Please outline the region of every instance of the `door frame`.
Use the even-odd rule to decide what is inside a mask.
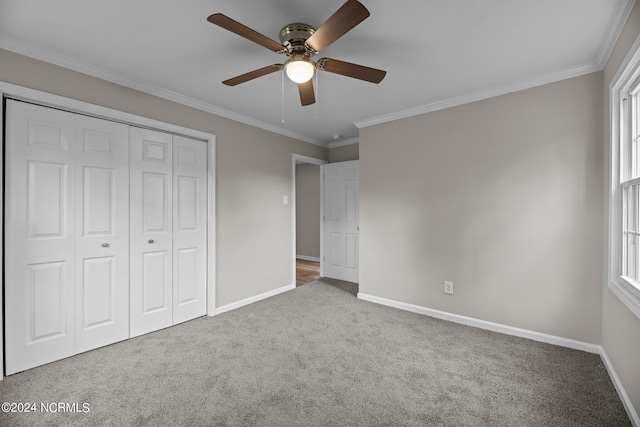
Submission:
[[[314,164],[320,166],[320,219],[320,275],[323,276],[324,255],[322,238],[323,230],[323,223],[322,216],[324,211],[323,207],[324,201],[324,196],[323,191],[324,181],[322,178],[324,170],[322,166],[330,162],[326,160],[320,159],[294,153],[292,156],[292,195],[290,199],[291,201],[292,219],[292,286],[296,288],[296,242],[297,233],[296,224],[297,220],[296,213],[296,166],[297,162]]]
[[[44,106],[50,107],[134,126],[153,129],[164,132],[201,140],[207,143],[208,158],[207,173],[208,186],[207,205],[207,302],[206,315],[211,316],[215,315],[216,289],[216,182],[215,177],[216,155],[216,135],[167,123],[141,116],[116,110],[77,100],[0,81],[0,122],[5,128],[5,120],[4,107],[6,98],[11,98]],[[0,202],[2,206],[0,213],[0,221],[3,225],[0,229],[0,271],[4,271],[4,237],[3,233],[4,225],[4,130],[0,134],[0,170]],[[4,376],[4,298],[0,308],[0,381]],[[4,274],[0,278],[0,288],[4,297]]]

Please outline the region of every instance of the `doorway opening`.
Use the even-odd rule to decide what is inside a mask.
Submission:
[[[292,154],[292,191],[293,255],[293,267],[292,282],[299,286],[316,280],[322,276],[322,214],[323,192],[322,167],[327,161],[300,155]]]
[[[318,261],[307,260],[298,258],[296,260],[296,287],[312,282],[320,278],[320,262]]]

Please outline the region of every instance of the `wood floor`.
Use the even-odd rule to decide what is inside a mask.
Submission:
[[[320,276],[320,263],[306,260],[296,259],[296,287],[317,280]]]

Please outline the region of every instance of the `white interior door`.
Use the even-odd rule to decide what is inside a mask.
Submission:
[[[358,283],[359,223],[359,210],[358,187],[359,173],[358,160],[345,162],[331,163],[323,166],[324,179],[323,252],[323,276]]]
[[[75,260],[76,352],[82,352],[128,338],[129,332],[129,127],[123,124],[77,115],[76,120],[76,157]]]
[[[5,276],[5,289],[6,373],[10,374],[75,354],[74,299],[74,239],[75,147],[74,116],[68,113],[8,99],[6,114],[6,190],[5,197],[6,221],[10,226],[6,227]]]
[[[130,247],[131,255],[130,278],[130,337],[136,336],[172,325],[173,310],[172,289],[173,274],[172,269],[172,230],[173,226],[172,191],[172,135],[146,129],[130,127]]]
[[[173,140],[173,324],[183,322],[206,314],[206,297],[207,221],[207,143],[174,135]]]

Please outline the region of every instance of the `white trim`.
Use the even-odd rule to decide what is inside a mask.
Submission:
[[[640,292],[632,285],[627,281],[621,278],[619,279],[611,279],[608,284],[608,289],[617,296],[630,311],[640,318],[640,304],[638,303],[640,300]]]
[[[216,309],[216,315],[236,309],[259,301],[282,293],[296,288],[295,284],[285,286],[251,297],[220,307]]]
[[[363,300],[407,311],[440,319],[509,335],[583,351],[600,355],[617,392],[634,427],[640,427],[640,417],[636,411],[624,387],[604,349],[601,345],[593,344],[509,326],[505,325],[450,313],[410,304],[365,294],[359,292],[357,297]]]
[[[359,299],[416,313],[469,326],[533,340],[579,350],[585,351],[591,353],[600,353],[600,346],[598,345],[575,340],[551,335],[501,324],[446,312],[406,303],[370,295],[359,292],[357,296]]]
[[[209,186],[208,197],[208,215],[207,225],[208,241],[207,245],[208,251],[207,292],[207,315],[213,315],[215,311],[216,278],[215,269],[216,243],[215,156],[216,139],[215,135],[116,110],[111,109],[64,97],[23,87],[0,81],[0,101],[6,96],[36,103],[42,105],[60,108],[68,111],[90,115],[131,125],[155,129],[166,132],[207,141],[209,161],[207,173]],[[2,361],[3,347],[3,334],[4,330],[0,327],[0,361]],[[0,190],[4,187],[3,174],[0,174]],[[3,317],[2,306],[0,306],[0,323]],[[2,268],[2,257],[0,257],[0,271]],[[2,106],[3,102],[0,102],[0,112],[2,114]],[[0,114],[1,120],[4,121],[4,115]]]
[[[0,132],[0,206],[3,206],[0,210],[0,224],[2,225],[0,228],[0,252],[0,301],[4,301],[4,274],[2,273],[4,270],[4,255],[3,251],[4,243],[4,237],[3,233],[4,227],[4,153],[4,127],[4,105],[2,87],[0,83],[0,124],[2,124],[2,129]],[[4,327],[3,323],[4,319],[4,303],[0,303],[0,380],[3,380],[4,376]]]
[[[637,0],[627,0],[625,5],[625,1],[619,1],[617,12],[612,17],[608,29],[596,56],[596,61],[599,65],[601,70],[605,67],[610,55],[614,48],[619,36],[622,31]]]
[[[583,65],[552,73],[521,83],[509,84],[478,92],[449,99],[443,100],[409,109],[354,122],[355,126],[360,129],[384,123],[398,120],[466,104],[491,98],[498,96],[548,84],[567,79],[580,76],[601,70],[600,65],[594,61]]]
[[[603,362],[613,383],[633,426],[636,427],[640,427],[640,417],[636,411],[614,368],[603,347],[600,347],[600,355]]]
[[[360,138],[357,137],[353,138],[341,141],[332,142],[327,145],[329,149],[341,147],[349,145],[357,144],[359,143],[359,139]]]
[[[581,65],[553,72],[527,81],[499,86],[487,90],[439,101],[409,109],[358,121],[354,123],[359,129],[388,122],[462,105],[510,93],[528,89],[603,70],[622,30],[637,0],[620,0],[618,4],[618,9],[609,23],[607,34],[598,50],[595,60]]]
[[[305,260],[307,261],[320,262],[321,258],[317,257],[313,257],[302,255],[296,255],[296,259]]]
[[[320,256],[323,257],[323,238],[322,240],[323,224],[322,218],[323,212],[323,205],[324,201],[323,196],[323,187],[324,181],[322,177],[323,169],[321,167],[329,161],[293,153],[292,156],[292,183],[291,187],[292,191],[290,199],[291,203],[292,221],[292,265],[291,280],[295,287],[296,280],[296,258],[297,246],[296,237],[297,235],[296,224],[296,167],[297,163],[310,163],[320,166],[320,220]],[[320,259],[320,268],[322,273],[323,264]]]
[[[208,234],[207,247],[208,261],[207,270],[207,316],[215,316],[216,292],[216,273],[217,269],[216,260],[216,172],[216,139],[215,135],[211,135],[211,139],[208,140],[208,207],[207,230]]]
[[[152,85],[135,81],[127,77],[103,68],[20,41],[0,35],[0,48],[43,61],[123,86],[168,100],[203,111],[223,117],[252,126],[326,148],[327,143],[293,131],[266,123],[261,121],[178,93]]]
[[[124,123],[146,128],[155,129],[169,133],[176,134],[207,141],[216,137],[211,134],[136,115],[61,96],[56,95],[0,81],[0,93],[5,97],[12,97],[20,100],[33,102],[40,105],[63,109],[67,111],[83,114],[89,114],[96,117]]]
[[[610,104],[609,119],[610,123],[608,147],[609,151],[610,167],[608,198],[609,219],[608,230],[608,240],[607,285],[609,290],[617,296],[630,311],[640,318],[640,291],[621,277],[622,269],[621,265],[622,257],[621,251],[622,247],[621,237],[622,233],[620,191],[619,187],[620,179],[620,158],[621,154],[619,145],[621,93],[632,83],[632,79],[636,76],[640,69],[640,36],[638,36],[621,65],[618,69],[609,86],[609,100]]]
[[[640,59],[640,34],[634,42],[628,53],[611,81],[609,86],[610,92],[610,100],[613,101],[616,96],[613,92],[618,91],[627,83],[627,81],[638,67],[629,68],[630,64],[638,62]],[[614,106],[612,103],[610,107]],[[611,124],[613,128],[613,123],[611,123]]]
[[[324,206],[325,200],[324,202],[325,168],[326,164],[330,164],[328,162],[325,164],[320,166],[320,262],[320,277],[324,277],[325,262],[324,261],[325,257],[324,238],[324,223],[325,215]]]
[[[321,166],[327,163],[328,163],[328,161],[321,159],[316,158],[298,154],[293,154],[293,158],[299,163],[309,163]]]
[[[0,35],[0,48],[66,68],[162,98],[259,128],[327,148],[333,148],[358,143],[351,140],[329,143],[243,115],[166,89],[135,81],[127,77],[98,66],[88,63],[2,35]],[[602,70],[605,66],[619,36],[637,0],[620,0],[618,4],[618,11],[611,19],[608,30],[594,61],[582,65],[559,71],[522,83],[508,85],[459,97],[452,98],[397,112],[358,121],[354,123],[359,129],[370,126],[452,107],[534,87]]]

